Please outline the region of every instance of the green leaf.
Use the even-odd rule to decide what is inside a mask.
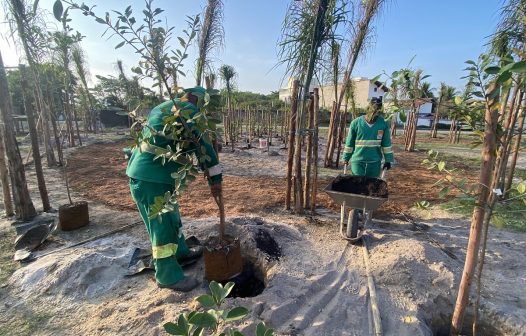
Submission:
[[[474,65],[476,66],[476,62],[475,62],[472,60],[468,60],[464,62],[467,64]]]
[[[526,184],[522,183],[521,183],[517,185],[517,191],[521,194],[522,194],[526,193]]]
[[[501,68],[497,66],[490,66],[486,68],[485,67],[484,71],[489,74],[498,74]]]
[[[248,309],[247,309],[243,307],[238,307],[234,308],[227,313],[225,318],[225,322],[229,322],[241,319],[245,317],[249,312]]]
[[[216,318],[212,315],[206,312],[198,312],[189,319],[189,323],[195,326],[206,329],[212,329],[216,327],[217,323],[217,322]]]
[[[454,101],[457,106],[462,104],[462,97],[458,96],[455,96]]]
[[[215,281],[211,281],[213,282],[210,282],[209,287],[213,297],[216,304],[216,305],[220,305],[220,304],[222,301],[222,295],[223,289],[221,285]]]
[[[444,198],[449,192],[450,188],[447,186],[445,187],[439,192],[439,196],[440,198]]]
[[[265,326],[264,322],[261,322],[257,325],[256,330],[256,336],[273,336],[273,330]]]
[[[188,330],[185,330],[185,328],[171,322],[168,322],[164,324],[164,327],[165,331],[171,335],[183,336],[187,336],[188,334]]]
[[[123,41],[122,42],[116,45],[115,48],[116,49],[118,49],[122,47],[122,46],[127,42]]]
[[[102,24],[106,24],[106,21],[101,18],[96,18],[95,21]]]
[[[216,304],[213,297],[209,295],[205,294],[196,298],[196,299],[204,308],[208,308],[214,306]]]
[[[447,162],[441,161],[438,164],[438,169],[439,171],[443,171],[445,169],[446,163]]]
[[[198,328],[193,332],[192,336],[202,336],[204,332],[204,329],[200,327]]]
[[[515,63],[511,66],[510,71],[520,73],[526,73],[526,61],[520,61]]]
[[[61,21],[62,16],[63,12],[63,6],[61,0],[56,0],[53,6],[53,13],[55,17],[58,21]]]
[[[233,282],[228,282],[224,287],[223,299],[227,297],[230,293],[235,285],[235,283]]]
[[[507,71],[500,74],[497,79],[497,83],[499,84],[503,84],[509,80],[512,76],[512,72],[508,71]]]

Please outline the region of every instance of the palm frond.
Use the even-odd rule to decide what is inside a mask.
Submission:
[[[208,4],[205,11],[203,24],[201,28],[198,40],[199,57],[197,61],[197,69],[196,73],[197,85],[201,85],[205,67],[209,66],[211,55],[215,49],[221,48],[224,44],[223,13],[223,8],[224,6],[222,0],[208,0]]]

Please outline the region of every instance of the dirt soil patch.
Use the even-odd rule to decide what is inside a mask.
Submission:
[[[367,196],[387,198],[388,194],[387,183],[383,180],[374,178],[370,178],[363,176],[355,176],[339,175],[336,179],[332,181],[332,190],[340,192],[363,195]]]
[[[69,160],[71,184],[75,190],[89,199],[99,201],[114,208],[122,210],[136,210],[128,186],[128,179],[125,174],[126,164],[122,154],[122,148],[126,146],[126,142],[116,142],[90,145],[74,152]],[[274,209],[282,208],[285,202],[285,179],[277,176],[255,176],[253,172],[262,171],[262,175],[268,171],[269,156],[254,149],[250,154],[243,153],[251,156],[250,166],[245,167],[246,177],[240,174],[243,170],[238,159],[244,160],[244,156],[239,157],[239,153],[221,153],[220,161],[222,162],[224,171],[224,183],[225,207],[228,215],[259,214]],[[442,177],[440,173],[426,169],[420,163],[427,157],[425,152],[407,153],[395,147],[397,164],[388,172],[389,199],[378,211],[379,216],[407,211],[419,201],[426,200],[434,204],[443,202],[453,197],[453,193],[445,199],[439,198],[437,188],[432,185]],[[200,218],[217,215],[217,206],[210,195],[207,183],[204,179],[197,179],[180,199],[180,210],[185,217]],[[339,209],[322,190],[330,181],[329,177],[319,180],[318,205],[336,210]],[[466,171],[466,177],[477,175],[470,166],[457,162],[454,167]],[[285,157],[282,161],[270,160],[273,165],[281,164],[285,167]],[[339,171],[334,170],[334,176],[338,175]],[[231,170],[236,175],[230,175]]]

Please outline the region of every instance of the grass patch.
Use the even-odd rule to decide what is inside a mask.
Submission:
[[[524,180],[526,180],[526,169],[520,169],[516,168],[514,173],[514,177]]]
[[[16,235],[14,228],[10,227],[2,227],[0,230],[0,284],[4,283],[18,267],[17,263],[13,260],[14,248],[14,243]]]
[[[24,312],[24,313],[13,315],[0,329],[0,336],[12,336],[33,335],[38,331],[42,331],[42,327],[54,316],[49,313],[45,312]]]
[[[526,195],[519,196],[517,192],[513,191],[510,196],[510,201],[506,201],[497,203],[491,222],[496,227],[502,229],[506,229],[523,232],[526,232],[526,207],[524,201],[526,199]],[[472,215],[474,207],[474,201],[460,198],[455,198],[439,206],[443,209],[467,217]]]

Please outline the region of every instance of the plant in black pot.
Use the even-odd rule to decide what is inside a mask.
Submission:
[[[69,204],[64,204],[59,207],[59,227],[61,230],[68,231],[74,230],[87,225],[89,222],[89,214],[88,205],[87,201],[83,201],[73,202],[71,197],[68,179],[67,169],[68,165],[67,161],[66,161],[63,172],[68,196]]]

